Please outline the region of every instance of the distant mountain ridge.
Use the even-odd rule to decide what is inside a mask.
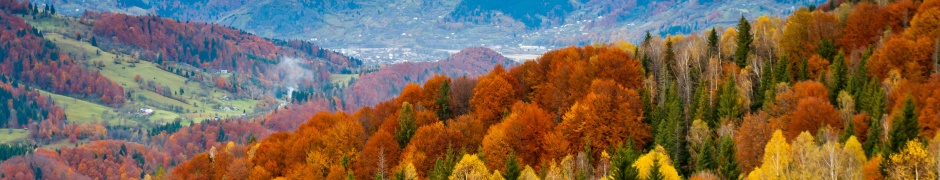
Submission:
[[[346,109],[351,112],[359,109],[359,107],[368,106],[391,99],[401,93],[402,88],[409,84],[413,83],[418,84],[426,81],[437,75],[445,75],[451,77],[459,77],[463,76],[472,77],[483,75],[495,66],[500,65],[504,67],[511,67],[515,65],[515,62],[503,56],[494,50],[482,47],[471,47],[463,50],[446,59],[435,62],[410,62],[390,65],[382,68],[378,71],[364,74],[358,79],[356,83],[349,87],[345,92]]]
[[[801,6],[824,3],[823,0],[584,0],[557,0],[509,1],[487,0],[464,1],[460,0],[397,0],[380,2],[361,0],[286,1],[266,0],[195,0],[173,1],[165,0],[106,2],[100,0],[68,1],[37,0],[38,3],[56,2],[64,14],[80,14],[83,10],[120,12],[134,14],[154,14],[186,21],[210,22],[233,27],[265,37],[273,38],[309,40],[329,48],[409,48],[433,51],[440,49],[452,51],[474,46],[484,46],[503,53],[515,53],[538,54],[545,51],[527,52],[522,45],[545,46],[549,49],[600,42],[611,42],[622,39],[637,43],[647,31],[659,35],[691,33],[716,26],[731,26],[742,15],[750,19],[763,15],[780,16],[788,14]],[[439,60],[447,56],[437,55],[422,60]],[[364,56],[373,56],[382,54],[369,54]]]

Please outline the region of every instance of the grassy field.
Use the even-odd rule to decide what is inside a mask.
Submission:
[[[359,74],[331,74],[330,77],[331,83],[339,84],[340,87],[344,88],[348,86],[350,81],[354,79],[358,79],[359,78]]]
[[[229,100],[222,100],[230,94],[214,87],[206,87],[194,81],[190,81],[186,78],[160,69],[157,65],[147,61],[138,60],[128,55],[119,54],[103,51],[86,42],[68,38],[56,33],[46,33],[45,38],[51,40],[66,53],[84,64],[90,69],[98,71],[127,90],[132,91],[131,98],[142,96],[151,104],[157,103],[163,105],[177,106],[183,108],[183,112],[175,112],[146,105],[142,102],[130,102],[129,104],[144,106],[155,110],[155,114],[148,119],[153,120],[159,120],[170,121],[179,117],[191,118],[197,122],[205,118],[235,116],[241,115],[243,110],[251,110],[258,101],[249,99]],[[138,74],[143,81],[153,81],[176,92],[180,89],[184,90],[184,95],[174,95],[186,101],[185,103],[142,88],[133,80]],[[83,111],[82,115],[74,116],[70,114],[70,118],[88,118],[99,119],[101,116],[90,116],[91,112]],[[230,107],[237,110],[223,110],[214,106]],[[101,67],[93,64],[99,62],[105,66]],[[99,109],[94,109],[96,113],[101,113]],[[119,60],[119,64],[114,62]]]
[[[18,129],[12,129],[0,128],[0,144],[14,143],[26,139],[28,135],[28,130]]]
[[[191,119],[183,122],[198,122],[204,119],[218,117],[231,117],[241,115],[245,112],[252,112],[258,100],[248,99],[231,99],[232,95],[226,91],[210,86],[203,85],[197,81],[191,81],[187,78],[162,69],[156,64],[138,59],[131,55],[105,51],[89,44],[88,39],[80,40],[64,36],[62,34],[90,34],[91,27],[72,18],[58,16],[53,18],[39,18],[23,17],[27,22],[38,29],[44,32],[44,38],[53,42],[62,51],[89,69],[99,72],[114,82],[122,86],[128,93],[128,101],[123,107],[124,115],[107,106],[103,106],[92,100],[83,100],[46,92],[42,94],[53,97],[58,105],[64,109],[70,121],[82,123],[95,122],[106,119],[113,125],[120,125],[110,120],[121,119],[127,119],[132,116],[128,111],[138,108],[148,108],[154,110],[154,114],[144,120],[157,123],[169,122],[178,118]],[[152,81],[173,92],[172,95],[165,95],[143,88],[134,79],[138,74],[143,82]],[[356,75],[341,75],[336,80],[344,85]],[[217,75],[198,71],[206,76]],[[177,94],[182,89],[185,93]],[[126,125],[135,125],[134,122]]]
[[[96,122],[103,119],[106,120],[113,124],[112,119],[115,119],[116,114],[113,108],[82,100],[66,96],[56,94],[40,90],[40,93],[44,95],[52,98],[55,104],[64,110],[70,122],[85,123]]]

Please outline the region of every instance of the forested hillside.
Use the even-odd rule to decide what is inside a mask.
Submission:
[[[482,47],[467,48],[439,61],[372,66],[307,41],[269,39],[225,26],[147,16],[89,12],[77,17],[62,16],[54,7],[13,0],[0,0],[0,151],[0,179],[525,179],[937,179],[940,175],[940,9],[940,0],[900,0],[893,2],[837,1],[795,9],[788,17],[738,16],[735,26],[681,35],[660,36],[650,31],[636,44],[620,41],[554,49],[526,62],[514,63],[495,50]],[[542,1],[527,11],[507,12],[488,1],[462,3],[472,16],[506,13],[516,18],[551,17],[568,12],[554,1]],[[182,6],[213,7],[220,1],[195,0],[163,5],[155,1],[121,1],[126,6]],[[315,1],[294,1],[301,5],[336,11],[355,10],[360,3],[342,1],[320,4]],[[682,1],[636,1],[627,5],[658,9],[652,14],[673,12],[665,7]],[[215,13],[182,8],[178,13]],[[617,8],[596,13],[615,13]]]
[[[407,84],[397,98],[353,112],[319,112],[293,132],[278,132],[255,144],[201,154],[174,169],[171,176],[185,179],[202,178],[375,179],[752,179],[936,179],[940,141],[936,133],[940,78],[938,71],[937,20],[932,16],[940,11],[940,0],[904,1],[880,5],[864,2],[800,9],[785,19],[766,16],[750,20],[742,18],[735,27],[667,37],[649,36],[639,44],[617,43],[563,48],[509,69],[499,66],[476,78],[435,76],[422,85]],[[248,163],[240,166],[212,166],[212,164]]]
[[[165,179],[171,175],[173,168],[200,153],[242,148],[274,133],[294,131],[317,112],[331,112],[373,105],[397,94],[396,90],[409,82],[421,82],[438,73],[474,76],[482,74],[497,64],[512,65],[509,60],[494,51],[484,48],[472,48],[439,62],[414,63],[413,68],[363,67],[361,61],[321,47],[308,41],[268,39],[227,27],[204,23],[178,21],[157,16],[133,16],[121,14],[88,12],[78,18],[57,14],[55,5],[41,5],[13,0],[0,0],[0,18],[5,28],[0,28],[0,98],[0,160],[0,179]],[[347,105],[343,96],[379,96],[367,94],[359,95],[347,87],[357,84],[359,77],[387,80],[368,89],[383,93],[378,100]],[[250,169],[252,164],[245,161],[240,165]],[[388,74],[403,74],[399,76],[381,77]],[[412,69],[424,69],[412,75]]]
[[[4,11],[0,13],[0,41],[5,42],[0,48],[0,67],[2,75],[10,78],[58,93],[74,95],[84,98],[98,100],[105,104],[116,106],[124,103],[125,99],[122,93],[122,88],[96,72],[90,71],[79,65],[69,56],[61,53],[54,43],[42,38],[42,33],[25,22],[9,12],[18,12],[24,14],[30,14],[39,13],[39,11],[25,5],[17,5],[13,2],[4,2]]]

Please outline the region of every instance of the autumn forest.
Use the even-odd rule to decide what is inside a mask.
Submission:
[[[515,62],[486,47],[467,48],[442,61],[374,66],[305,41],[269,39],[220,25],[117,13],[88,11],[78,18],[56,15],[54,7],[13,0],[0,0],[0,102],[0,141],[22,132],[24,141],[0,144],[0,179],[473,179],[552,179],[703,179],[940,179],[940,0],[899,0],[893,1],[833,0],[818,6],[800,7],[787,17],[740,17],[735,26],[711,28],[697,33],[660,37],[651,32],[638,42],[597,43],[551,50],[530,61]],[[108,110],[90,117],[121,119],[81,122],[73,110],[81,102],[89,102]],[[153,77],[143,73],[123,75],[115,67],[133,68],[146,65],[168,76]],[[283,66],[284,56],[297,57],[302,77],[295,77]],[[149,108],[172,111],[179,116],[163,119],[138,112]],[[104,54],[133,60],[100,62]],[[236,108],[243,102],[254,109],[218,110]],[[335,79],[347,76],[355,77],[345,83]],[[186,82],[167,82],[169,76]],[[77,54],[76,47],[88,49]]]

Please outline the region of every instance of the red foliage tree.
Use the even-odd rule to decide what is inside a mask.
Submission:
[[[887,76],[889,71],[893,69],[898,70],[905,79],[911,80],[917,82],[921,82],[927,79],[932,66],[932,57],[934,50],[935,42],[930,38],[923,37],[915,40],[908,39],[901,36],[892,36],[887,41],[882,48],[876,51],[868,62],[867,67],[870,69],[869,74],[883,80]]]
[[[98,100],[107,105],[117,106],[125,102],[123,88],[97,72],[90,71],[73,60],[68,56],[58,50],[53,42],[43,39],[37,30],[18,17],[3,11],[0,15],[0,42],[8,42],[0,45],[0,74],[34,85],[51,92],[83,98]]]
[[[829,102],[824,99],[819,99],[814,97],[810,97],[799,100],[796,110],[789,114],[790,119],[786,131],[787,139],[794,139],[801,133],[805,131],[814,134],[821,128],[830,127],[835,128],[838,130],[843,128],[843,120],[840,116],[838,110],[833,107]]]
[[[546,134],[552,132],[554,125],[551,114],[537,107],[537,105],[518,102],[513,105],[512,112],[506,119],[490,128],[483,140],[483,151],[488,162],[489,167],[495,169],[505,172],[504,162],[508,158],[509,154],[514,153],[520,164],[539,164],[544,152],[543,147],[543,138]]]
[[[877,41],[882,34],[888,22],[888,14],[884,7],[865,2],[856,4],[845,21],[845,26],[841,37],[837,42],[845,52],[850,52],[860,48],[864,48]]]

